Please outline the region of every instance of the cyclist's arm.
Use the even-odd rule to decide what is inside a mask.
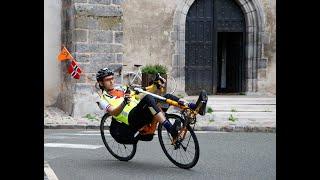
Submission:
[[[110,105],[106,110],[110,115],[114,116],[118,116],[123,110],[126,105],[125,101],[123,101],[119,106],[115,107]]]
[[[153,93],[157,93],[158,89],[160,92],[160,93],[164,92],[164,85],[166,84],[162,83],[159,79],[157,82],[155,82],[149,86],[145,87],[144,89],[149,92]],[[162,78],[164,82],[165,82],[165,79]]]
[[[122,111],[126,105],[124,100],[119,106],[115,107],[111,105],[106,101],[101,99],[99,99],[98,104],[100,109],[105,111],[109,113],[110,115],[115,116],[119,115]]]

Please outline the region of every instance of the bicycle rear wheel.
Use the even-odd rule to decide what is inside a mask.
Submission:
[[[167,75],[167,79],[166,90],[167,88],[166,92],[169,94],[172,94],[176,91],[177,85],[176,81],[171,75]]]
[[[131,160],[134,156],[136,152],[137,144],[121,144],[116,141],[111,135],[109,129],[110,131],[111,120],[112,122],[112,116],[105,114],[102,118],[100,125],[100,130],[102,138],[104,144],[107,149],[111,154],[113,156],[119,160],[122,161],[127,161]]]
[[[191,125],[187,125],[187,133],[185,137],[181,142],[179,140],[179,143],[177,147],[176,147],[171,143],[172,139],[172,137],[162,125],[158,125],[158,136],[161,147],[165,154],[172,163],[181,168],[188,169],[194,167],[197,163],[199,159],[200,150],[199,148],[199,144],[196,136],[193,130],[190,126]],[[166,114],[167,117],[169,121],[173,124],[176,120],[184,123],[184,119],[179,116],[175,114]]]

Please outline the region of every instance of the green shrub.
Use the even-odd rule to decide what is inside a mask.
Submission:
[[[184,95],[180,94],[177,94],[177,97],[180,98],[184,98]]]
[[[156,74],[158,73],[163,74],[167,74],[167,67],[159,64],[155,64],[157,65],[147,65],[142,68],[142,73],[151,74]]]
[[[213,109],[211,107],[207,107],[207,113],[213,113]]]
[[[234,117],[231,113],[228,119],[230,121],[234,122],[238,119],[235,117]]]
[[[86,118],[89,120],[93,121],[94,120],[98,120],[96,121],[100,120],[98,119],[93,115],[89,114],[85,114],[87,115],[83,117]]]

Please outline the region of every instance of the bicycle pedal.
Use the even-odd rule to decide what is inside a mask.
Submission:
[[[174,146],[174,150],[179,149],[181,145],[181,143],[179,139],[172,145]]]

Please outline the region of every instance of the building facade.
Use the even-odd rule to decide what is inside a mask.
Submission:
[[[123,71],[135,70],[133,64],[161,64],[167,66],[169,72],[177,81],[177,93],[192,95],[197,95],[200,89],[205,89],[210,95],[223,94],[276,95],[276,0],[137,0],[61,0],[61,45],[65,45],[79,63],[84,72],[79,81],[71,78],[66,72],[68,62],[62,62],[59,70],[61,79],[59,93],[55,104],[73,116],[82,116],[88,113],[99,111],[94,102],[94,92],[95,74],[100,68],[108,66],[117,67],[126,64]]]

